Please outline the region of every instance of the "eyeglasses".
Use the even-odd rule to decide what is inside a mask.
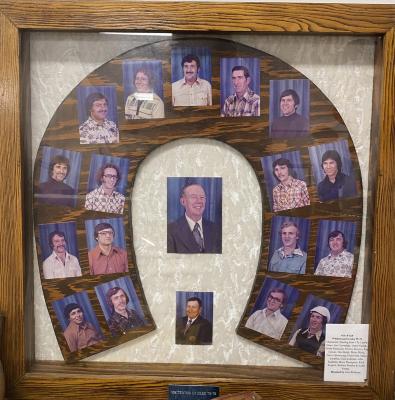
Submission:
[[[103,175],[104,177],[108,179],[112,179],[117,180],[118,176],[117,178],[117,175],[105,174],[107,175]]]
[[[271,295],[268,296],[268,301],[275,301],[277,303],[282,303],[282,300],[278,298],[274,297]]]
[[[108,231],[102,231],[98,232],[99,235],[103,235],[112,236],[114,235],[114,232],[110,230]]]

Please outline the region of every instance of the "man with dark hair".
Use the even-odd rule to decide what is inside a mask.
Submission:
[[[75,202],[74,200],[75,190],[70,186],[64,182],[70,171],[70,166],[69,159],[62,155],[55,155],[50,161],[48,172],[48,181],[39,184],[37,195],[40,202],[51,205],[57,205],[73,207]]]
[[[99,334],[91,323],[85,320],[83,308],[78,303],[68,303],[64,309],[64,318],[70,322],[64,332],[64,336],[71,352],[73,352],[95,344],[101,340],[101,335]]]
[[[172,83],[172,102],[173,106],[205,106],[212,105],[212,93],[211,84],[206,80],[199,77],[200,67],[200,59],[195,55],[189,54],[184,56],[181,62],[181,66],[183,70],[184,77],[176,82]]]
[[[110,317],[107,322],[112,335],[115,336],[122,334],[126,334],[126,331],[135,328],[142,326],[146,324],[143,318],[133,309],[129,309],[127,306],[129,303],[129,298],[126,292],[120,287],[116,286],[108,290],[106,294],[106,301],[112,312]]]
[[[309,133],[309,121],[303,116],[297,113],[297,109],[300,103],[300,98],[296,91],[292,89],[287,89],[282,92],[280,96],[280,104],[281,116],[275,119],[272,123],[270,133],[270,137],[282,137],[289,136],[296,137],[303,136]]]
[[[310,310],[309,324],[307,328],[301,328],[296,331],[292,337],[289,343],[292,346],[296,346],[303,350],[314,354],[320,357],[323,357],[325,353],[325,330],[326,324],[330,322],[331,315],[329,309],[323,306],[316,306]]]
[[[88,119],[79,126],[80,140],[80,144],[98,144],[119,143],[119,132],[118,128],[114,122],[107,119],[108,109],[108,101],[105,95],[99,92],[95,92],[88,95],[86,99],[86,109],[88,113]]]
[[[347,242],[344,236],[344,233],[339,230],[333,230],[328,236],[328,246],[330,250],[330,254],[320,260],[316,269],[315,275],[342,277],[351,278],[354,259],[354,255],[346,250]]]
[[[309,193],[308,193],[306,184],[304,181],[297,179],[291,163],[289,160],[281,157],[273,162],[273,175],[279,183],[273,189],[273,210],[274,212],[302,207],[310,205]]]
[[[322,156],[322,161],[321,165],[325,174],[325,178],[318,184],[318,194],[321,201],[328,201],[343,198],[352,197],[356,195],[355,180],[342,172],[342,161],[339,153],[335,150],[327,150]]]
[[[96,180],[99,187],[90,192],[86,195],[85,208],[89,210],[112,213],[122,214],[125,201],[125,196],[115,190],[119,181],[121,180],[121,174],[118,166],[111,163],[106,163],[96,172]]]
[[[248,319],[245,325],[245,327],[264,334],[275,339],[280,339],[289,320],[281,313],[281,309],[286,305],[287,299],[284,290],[280,288],[274,288],[270,291],[266,301],[266,306],[264,309],[256,310]]]
[[[97,246],[88,252],[88,256],[90,271],[90,275],[108,274],[128,272],[127,252],[123,249],[112,245],[115,237],[115,232],[111,224],[107,223],[100,223],[95,226],[94,233],[94,237],[97,242]]]
[[[202,185],[195,183],[189,183],[181,190],[180,201],[181,205],[185,208],[185,214],[180,218],[174,222],[168,224],[167,235],[167,253],[182,253],[186,254],[199,253],[221,253],[221,228],[212,222],[203,218],[206,202],[206,195]]]
[[[66,233],[56,230],[49,234],[48,240],[49,246],[53,251],[51,255],[44,260],[43,265],[43,274],[45,279],[65,278],[81,276],[81,269],[77,257],[67,252],[67,242],[64,234]]]
[[[239,65],[232,68],[232,82],[235,92],[225,100],[221,114],[222,117],[231,117],[260,116],[260,97],[250,89],[251,77],[248,68],[244,66]]]
[[[199,345],[205,345],[212,344],[212,324],[206,319],[201,316],[202,308],[202,302],[200,298],[195,296],[189,298],[186,303],[186,315],[176,321],[176,344]]]
[[[274,272],[284,272],[296,274],[305,274],[307,255],[299,246],[298,243],[300,237],[299,228],[295,222],[291,221],[285,221],[281,226],[279,233],[283,244],[283,246],[273,252],[269,265],[269,271]]]

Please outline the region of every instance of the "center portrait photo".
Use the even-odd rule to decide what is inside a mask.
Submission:
[[[167,253],[174,253],[191,254],[200,253],[205,253],[222,254],[222,178],[216,177],[167,177],[167,216],[168,220],[167,233]]]

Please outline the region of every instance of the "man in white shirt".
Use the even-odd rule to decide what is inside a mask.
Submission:
[[[184,77],[176,82],[172,83],[172,102],[173,106],[205,106],[212,105],[212,93],[211,84],[206,80],[199,77],[200,65],[200,61],[198,57],[189,53],[188,55],[184,56],[181,63],[183,69]]]
[[[54,231],[49,234],[48,242],[49,240],[49,245],[53,251],[51,255],[43,261],[43,270],[44,278],[47,279],[63,278],[81,276],[81,269],[77,258],[67,252],[67,244],[64,232],[58,231]]]
[[[266,301],[266,308],[254,312],[247,320],[245,327],[256,331],[262,333],[275,339],[280,339],[289,320],[285,316],[281,314],[281,310],[286,302],[286,295],[283,289],[275,288],[270,291]]]

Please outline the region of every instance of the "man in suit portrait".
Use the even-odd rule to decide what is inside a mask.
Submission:
[[[180,202],[185,210],[185,214],[180,218],[168,225],[167,236],[167,253],[182,253],[186,254],[201,253],[221,253],[221,227],[203,217],[206,204],[206,195],[204,189],[200,184],[192,183],[183,187],[180,196]]]
[[[202,306],[202,300],[198,297],[194,296],[187,299],[186,306],[186,315],[176,321],[176,344],[197,345],[205,345],[212,344],[212,324],[206,319],[201,316]]]

